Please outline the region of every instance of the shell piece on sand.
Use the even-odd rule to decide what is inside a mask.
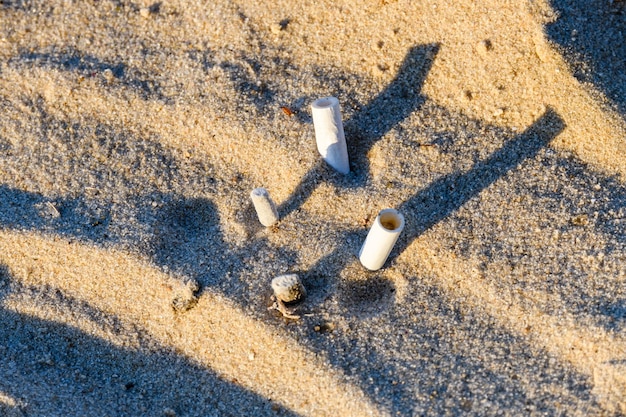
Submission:
[[[262,225],[268,228],[278,222],[279,218],[276,207],[268,192],[265,188],[260,187],[252,190],[250,196],[256,211],[259,220]]]
[[[333,168],[343,174],[347,174],[350,172],[348,155],[339,103],[338,99],[334,97],[325,97],[317,100],[311,104],[312,115],[315,131],[317,147],[324,160]]]
[[[287,274],[285,275],[278,276],[272,280],[271,285],[277,299],[286,303],[293,303],[302,300],[306,295],[306,291],[297,274]]]

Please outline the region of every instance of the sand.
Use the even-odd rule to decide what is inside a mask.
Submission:
[[[10,416],[310,416],[533,415],[613,416],[626,415],[626,95],[626,4],[621,1],[526,0],[465,2],[391,0],[249,1],[2,0],[0,14],[0,414]],[[322,163],[316,149],[309,104],[330,94],[340,99],[352,173],[343,176]],[[402,212],[407,224],[385,267],[375,273],[362,268],[356,256],[376,213],[389,206]],[[297,272],[308,292],[292,320],[269,309],[273,277]],[[281,222],[267,229],[259,223],[248,195],[256,187],[266,187],[277,206]]]

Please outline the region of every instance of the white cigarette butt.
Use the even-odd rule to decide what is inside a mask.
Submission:
[[[251,192],[250,196],[256,211],[258,219],[263,226],[270,227],[280,220],[274,203],[270,197],[268,192],[265,188],[261,188],[256,188]]]
[[[271,283],[272,288],[277,299],[286,303],[290,303],[298,301],[302,299],[306,296],[306,291],[297,274],[288,274],[279,276],[273,279]]]
[[[311,106],[312,110],[312,115],[315,131],[317,147],[319,152],[325,161],[332,167],[341,173],[346,174],[350,173],[349,161],[340,108],[338,99],[334,97],[327,97],[316,100]]]
[[[383,267],[405,224],[403,215],[394,209],[385,209],[380,212],[372,225],[359,254],[359,259],[363,266],[368,269],[374,271]]]

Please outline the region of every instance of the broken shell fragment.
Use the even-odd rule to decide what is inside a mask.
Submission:
[[[282,275],[277,277],[272,280],[271,284],[275,297],[280,301],[287,303],[293,303],[302,300],[306,295],[306,291],[297,274],[288,274],[286,275]]]

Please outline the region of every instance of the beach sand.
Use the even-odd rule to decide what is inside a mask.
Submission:
[[[469,2],[389,0],[251,1],[1,0],[0,5],[0,415],[13,416],[315,416],[530,415],[615,416],[626,415],[626,3],[621,1],[523,0]],[[335,95],[341,104],[351,170],[344,176],[325,165],[317,152],[310,109],[314,99]],[[383,269],[373,272],[361,267],[356,255],[378,211],[391,207],[403,213],[407,224]],[[269,309],[273,277],[297,272],[308,292],[297,310],[297,321]],[[253,188],[266,187],[278,207],[281,222],[267,229],[258,222],[249,195]]]

